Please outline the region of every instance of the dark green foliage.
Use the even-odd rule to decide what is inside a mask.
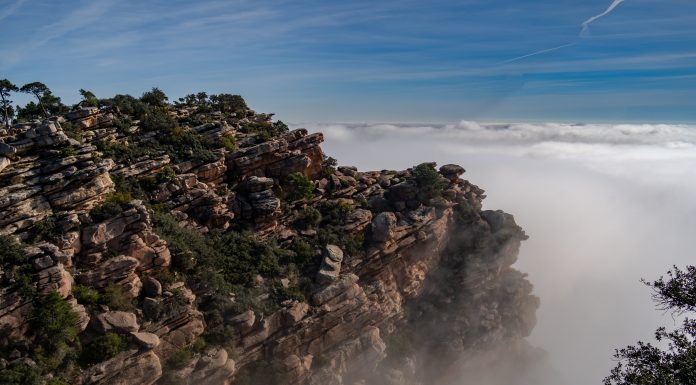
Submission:
[[[119,132],[123,133],[127,133],[129,132],[132,125],[132,121],[129,117],[125,116],[120,118],[115,119],[113,125],[117,128]]]
[[[61,123],[61,127],[66,135],[70,138],[79,142],[83,141],[82,131],[80,127],[76,124],[71,122],[65,122]]]
[[[44,84],[40,82],[33,82],[24,85],[20,88],[20,92],[27,93],[31,94],[35,96],[39,102],[40,107],[44,117],[48,117],[48,113],[42,99],[46,96],[51,94],[50,89]]]
[[[38,385],[42,384],[40,369],[35,367],[30,367],[24,364],[12,364],[4,369],[0,369],[0,384],[7,385]]]
[[[354,211],[354,206],[348,201],[342,200],[326,201],[320,208],[322,219],[321,223],[317,229],[317,235],[316,242],[319,247],[328,244],[338,245],[350,255],[357,255],[363,251],[364,233],[352,234],[353,235],[346,234],[343,228],[350,214]]]
[[[156,87],[142,94],[140,101],[144,103],[153,107],[166,107],[167,105],[168,98],[164,92]]]
[[[301,302],[305,301],[305,296],[301,289],[296,286],[292,286],[284,287],[279,283],[274,283],[271,288],[271,294],[273,298],[276,303],[281,303],[288,300],[300,301]]]
[[[90,211],[90,215],[95,222],[101,222],[115,217],[123,212],[128,206],[132,199],[132,196],[127,193],[117,192],[108,196],[103,204],[94,208]]]
[[[70,305],[56,291],[45,296],[36,298],[34,302],[34,308],[30,320],[30,327],[36,337],[34,353],[35,361],[42,367],[49,371],[60,369],[66,369],[77,356],[79,349],[79,343],[77,336],[79,332],[77,326],[79,318]]]
[[[696,382],[696,321],[686,316],[677,330],[669,331],[663,327],[658,328],[655,334],[655,338],[658,342],[659,346],[640,341],[636,345],[616,350],[614,357],[618,362],[612,370],[610,375],[604,379],[604,385],[622,385],[647,384],[673,385],[692,384]],[[655,300],[663,311],[671,311],[677,314],[693,313],[696,309],[696,267],[688,266],[685,271],[675,267],[669,272],[667,278],[663,277],[652,283],[646,283],[653,288]]]
[[[18,92],[19,88],[14,84],[7,79],[2,79],[0,82],[0,113],[2,113],[2,119],[8,129],[10,124],[11,119],[14,115],[14,109],[12,105],[13,101],[9,99],[11,92]]]
[[[685,312],[692,312],[696,311],[696,266],[687,266],[685,271],[674,266],[672,270],[668,271],[666,278],[662,277],[655,281],[647,284],[655,290],[654,299],[659,305],[661,310],[670,310],[681,314]]]
[[[70,146],[66,146],[66,147],[61,148],[60,153],[61,157],[65,158],[68,157],[76,156],[78,154],[77,153],[74,147]]]
[[[328,178],[336,172],[337,160],[332,157],[325,157],[322,162],[322,167],[321,176],[324,178]]]
[[[182,369],[187,366],[189,362],[193,359],[193,353],[187,349],[183,349],[178,351],[173,354],[166,360],[165,367],[166,369],[175,370]]]
[[[234,152],[237,151],[237,146],[235,137],[230,135],[225,135],[227,136],[222,136],[219,140],[219,145],[224,148],[230,152]]]
[[[196,230],[181,228],[171,216],[163,213],[155,213],[153,217],[157,233],[163,237],[168,242],[172,256],[173,266],[179,270],[186,271],[199,267],[199,269],[215,269],[228,284],[250,285],[257,274],[266,277],[274,277],[279,275],[282,271],[278,260],[289,252],[280,249],[276,246],[251,235],[232,232],[222,233],[213,231],[210,235],[205,236]]]
[[[295,254],[294,263],[300,270],[306,265],[311,262],[316,258],[318,254],[314,247],[310,243],[305,240],[301,238],[296,238],[292,244],[291,249]]]
[[[288,126],[281,121],[278,121],[273,123],[269,122],[254,122],[246,125],[242,127],[241,131],[247,133],[253,133],[258,134],[257,139],[260,142],[265,142],[270,140],[283,134],[288,132],[289,129]]]
[[[123,144],[116,142],[110,143],[102,140],[96,143],[98,151],[102,152],[105,157],[112,158],[116,161],[127,165],[131,165],[135,163],[143,157],[157,155],[163,152],[157,144],[152,145],[152,142],[142,142],[132,145]]]
[[[69,382],[58,377],[54,377],[47,382],[46,385],[70,385],[70,383]]]
[[[84,89],[80,89],[79,92],[82,97],[82,99],[80,103],[80,105],[87,107],[98,107],[99,105],[99,100],[95,95],[95,94],[90,91]]]
[[[416,166],[412,169],[412,174],[420,190],[426,199],[441,196],[444,186],[441,175],[436,171],[434,163],[423,163]]]
[[[88,306],[92,306],[96,305],[101,302],[101,297],[98,291],[83,285],[77,285],[73,286],[72,294],[79,304]]]
[[[166,110],[154,108],[149,108],[141,117],[140,126],[142,130],[147,132],[160,131],[170,131],[177,127],[177,123],[166,111]]]
[[[18,289],[23,296],[30,298],[34,295],[35,291],[32,278],[33,268],[29,262],[28,258],[21,244],[13,237],[0,235],[0,264],[6,272],[10,272],[9,276],[11,277],[8,283],[11,286]]]
[[[161,137],[160,142],[164,147],[165,150],[175,162],[180,162],[188,160],[200,161],[205,163],[214,161],[216,158],[210,149],[215,147],[215,143],[208,140],[196,132],[177,127],[169,131],[169,134]]]
[[[15,238],[10,236],[0,235],[0,265],[5,266],[20,265],[29,261],[21,246]]]
[[[141,119],[148,110],[148,106],[138,99],[130,95],[117,95],[110,99],[101,99],[98,104],[106,106],[118,111],[122,114],[132,116],[136,119]]]
[[[104,361],[114,357],[125,349],[126,345],[126,341],[118,334],[112,332],[108,332],[105,334],[97,337],[85,345],[82,353],[81,360],[83,364],[90,365]]]
[[[61,230],[56,225],[54,217],[47,217],[35,223],[30,227],[29,232],[29,243],[37,242],[43,240],[53,240],[61,235]]]
[[[169,182],[173,181],[176,177],[176,173],[175,172],[171,167],[167,165],[162,168],[158,173],[156,177],[156,179],[158,183]]]
[[[321,212],[313,207],[308,206],[303,209],[295,223],[298,226],[304,229],[308,229],[316,227],[321,222],[322,218]]]
[[[217,95],[210,95],[210,101],[214,109],[223,113],[235,113],[239,117],[245,117],[246,113],[249,109],[244,99],[240,95],[222,94]]]
[[[104,290],[101,296],[101,303],[109,307],[110,310],[130,311],[134,311],[135,307],[134,300],[127,295],[123,290],[121,286],[114,284],[109,284]]]
[[[300,200],[310,200],[313,198],[314,184],[311,180],[301,173],[296,172],[288,175],[283,183],[283,188],[286,193],[285,198],[290,202],[294,202]]]

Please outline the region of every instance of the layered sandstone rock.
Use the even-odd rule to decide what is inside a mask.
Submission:
[[[123,147],[144,145],[162,132],[142,132],[138,121],[113,109],[81,108],[52,121],[14,126],[0,141],[0,235],[14,235],[26,242],[31,288],[41,295],[54,291],[67,300],[79,319],[77,326],[85,343],[110,332],[128,337],[124,352],[80,372],[75,384],[152,384],[164,377],[186,384],[236,384],[255,375],[271,384],[428,384],[461,357],[498,346],[521,346],[534,325],[538,301],[524,275],[511,268],[525,235],[508,213],[481,210],[484,191],[462,178],[463,167],[444,164],[434,179],[443,185],[439,194],[432,194],[415,179],[412,170],[363,172],[354,167],[326,165],[320,145],[324,136],[301,129],[266,138],[243,129],[247,126],[270,124],[272,116],[246,111],[232,114],[191,106],[169,109],[181,129],[196,133],[214,145],[221,137],[234,138],[240,149],[216,147],[205,156],[186,159],[162,146],[128,159],[107,158],[96,149],[109,143]],[[303,244],[307,265],[281,277],[259,275],[241,291],[252,298],[240,298],[236,292],[211,292],[209,281],[220,276],[195,276],[190,267],[172,266],[177,251],[157,229],[155,218],[164,213],[180,227],[212,236],[229,231],[250,231],[253,237],[290,249]],[[30,354],[32,301],[4,273],[0,294],[0,346],[26,345],[15,353],[18,361]],[[78,304],[74,288],[79,284],[103,294],[117,288],[132,307],[123,311],[100,304]],[[312,199],[290,203],[283,199],[282,184],[290,173],[305,174],[314,186]],[[137,198],[121,202],[107,218],[89,213],[111,197],[118,188],[120,197],[137,194]],[[204,301],[217,295],[238,306],[218,314],[205,312]],[[224,323],[226,340],[208,340],[209,325]],[[68,138],[59,123],[82,132],[82,143]],[[176,368],[166,363],[183,352],[189,361]],[[397,353],[402,339],[419,348]],[[187,261],[199,264],[198,255],[185,255]],[[243,299],[255,305],[240,310]],[[315,221],[305,218],[315,212]]]

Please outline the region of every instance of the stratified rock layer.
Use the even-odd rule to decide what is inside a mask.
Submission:
[[[512,268],[525,235],[508,213],[482,210],[483,191],[460,177],[465,169],[456,165],[441,166],[433,181],[440,189],[420,185],[412,170],[363,172],[348,166],[333,168],[321,151],[322,134],[299,129],[268,138],[242,131],[246,124],[270,124],[270,116],[249,111],[239,116],[192,106],[168,109],[181,125],[211,141],[233,137],[241,148],[216,148],[207,162],[197,158],[184,160],[156,151],[128,162],[118,162],[97,152],[96,143],[136,143],[158,134],[140,131],[139,123],[117,112],[91,108],[79,109],[55,120],[14,126],[0,143],[0,233],[24,240],[32,271],[32,284],[37,293],[59,292],[79,316],[79,329],[85,341],[110,332],[129,337],[127,348],[116,356],[83,370],[73,382],[85,384],[148,384],[172,379],[185,384],[236,384],[258,377],[270,383],[339,385],[346,384],[429,384],[461,357],[495,347],[520,347],[534,326],[538,300],[525,276]],[[212,295],[203,283],[172,274],[173,250],[153,226],[153,209],[168,213],[182,227],[205,234],[246,228],[259,237],[289,247],[317,238],[323,229],[306,218],[328,206],[343,219],[333,231],[341,236],[307,252],[314,255],[315,270],[268,284],[262,276],[256,278],[257,301],[264,301],[303,279],[303,297],[287,299],[270,311],[248,308],[222,317],[231,331],[225,341],[208,341],[208,347],[193,349],[210,324],[199,307],[203,298]],[[33,303],[13,284],[0,287],[0,329],[5,330],[0,345],[9,346],[33,338],[29,326]],[[78,284],[102,293],[118,293],[136,307],[125,310],[77,304],[73,289]],[[115,200],[113,193],[119,188],[119,184],[136,181],[147,188],[146,199],[118,203],[118,210],[104,218],[89,214],[91,209]],[[284,201],[290,174],[306,176],[313,187],[313,198],[298,202]],[[82,144],[67,137],[58,121],[68,122],[81,130]],[[183,351],[190,353],[187,363],[176,367],[166,363]],[[193,116],[214,121],[186,127]],[[399,352],[404,340],[418,348]],[[49,223],[51,236],[36,236]],[[187,255],[188,261],[196,262],[197,255]]]

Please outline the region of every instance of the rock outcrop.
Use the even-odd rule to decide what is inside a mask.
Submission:
[[[461,178],[465,169],[456,165],[420,165],[419,176],[412,170],[363,172],[352,166],[337,166],[321,152],[322,134],[289,129],[265,115],[240,107],[222,107],[219,100],[147,110],[172,124],[154,125],[149,115],[128,116],[115,105],[105,108],[84,107],[48,121],[15,125],[0,140],[0,232],[3,241],[14,238],[22,242],[24,257],[2,265],[0,296],[0,346],[13,354],[4,367],[35,360],[33,344],[43,343],[32,318],[41,297],[56,291],[72,310],[81,346],[111,341],[120,351],[105,351],[99,361],[54,374],[77,384],[181,383],[186,384],[430,384],[462,357],[500,346],[521,346],[533,328],[538,301],[524,275],[512,268],[525,235],[508,213],[482,210],[483,190]],[[288,192],[303,187],[302,199],[288,200]],[[65,345],[79,350],[77,339]]]

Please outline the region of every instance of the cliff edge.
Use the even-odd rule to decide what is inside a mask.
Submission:
[[[539,303],[524,275],[512,268],[525,235],[509,213],[482,210],[483,190],[462,178],[465,169],[456,165],[421,164],[407,170],[361,171],[349,166],[339,166],[321,151],[322,134],[290,129],[271,115],[253,112],[239,96],[226,95],[184,100],[174,104],[120,95],[99,102],[100,107],[79,107],[64,115],[15,125],[0,131],[0,373],[2,383],[99,384],[437,384],[464,358],[495,349],[522,356],[531,350],[524,341],[535,325],[535,313]]]

